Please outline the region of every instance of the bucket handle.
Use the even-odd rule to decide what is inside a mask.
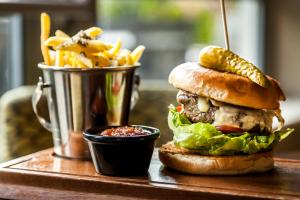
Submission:
[[[41,117],[38,111],[37,106],[39,102],[40,101],[43,94],[44,88],[49,88],[50,86],[50,84],[48,84],[44,83],[42,77],[39,77],[39,82],[38,80],[37,86],[33,94],[32,99],[32,104],[34,112],[42,126],[49,131],[52,132],[52,127],[51,123],[48,122],[45,118]]]

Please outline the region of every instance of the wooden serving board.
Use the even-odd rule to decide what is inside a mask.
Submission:
[[[300,199],[300,160],[275,158],[275,169],[267,173],[238,176],[197,176],[182,174],[165,168],[160,162],[157,155],[157,150],[155,150],[149,171],[148,176],[140,177],[112,177],[99,175],[95,171],[93,165],[90,161],[83,161],[59,158],[52,155],[52,149],[48,149],[40,152],[16,159],[5,163],[0,166],[0,198],[11,199],[56,199],[93,199],[97,198],[106,199],[182,199],[186,200],[191,199],[276,199]]]

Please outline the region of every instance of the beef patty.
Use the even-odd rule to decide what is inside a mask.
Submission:
[[[183,91],[180,91],[177,96],[177,102],[184,105],[183,115],[185,115],[190,121],[194,123],[199,122],[207,123],[211,123],[214,121],[215,117],[215,111],[219,108],[210,104],[210,106],[207,112],[201,112],[198,107],[198,98],[199,96]]]

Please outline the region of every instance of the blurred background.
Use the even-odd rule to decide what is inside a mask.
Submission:
[[[201,48],[207,45],[214,45],[225,46],[224,41],[219,0],[42,0],[0,0],[0,85],[1,103],[1,132],[3,152],[8,152],[6,158],[19,156],[49,146],[49,134],[43,138],[33,133],[38,131],[45,132],[42,128],[37,129],[38,124],[35,118],[28,114],[24,117],[19,114],[26,108],[31,109],[30,102],[26,106],[10,108],[11,102],[15,102],[15,98],[29,97],[40,74],[36,64],[42,60],[40,49],[40,12],[46,12],[52,17],[52,36],[56,29],[60,29],[71,35],[76,33],[80,30],[96,25],[102,27],[105,31],[101,38],[107,41],[114,42],[119,38],[123,39],[125,48],[132,49],[139,44],[146,45],[146,50],[141,61],[142,67],[138,70],[141,77],[141,100],[133,111],[131,119],[132,123],[142,123],[157,126],[162,130],[162,138],[158,145],[171,138],[166,122],[167,105],[175,101],[176,90],[167,83],[168,74],[174,66],[187,61],[197,61],[198,54]],[[258,66],[265,72],[279,80],[289,100],[282,105],[283,113],[289,127],[300,128],[300,89],[299,85],[300,71],[299,61],[300,53],[300,1],[293,0],[226,0],[227,18],[232,51],[249,60]],[[300,137],[297,132],[277,148],[286,151],[300,150]],[[29,124],[29,128],[23,128],[21,124]],[[11,142],[17,138],[21,139],[19,143]],[[23,85],[31,85],[24,89]],[[23,148],[29,145],[33,148]],[[16,100],[18,106],[22,105]]]

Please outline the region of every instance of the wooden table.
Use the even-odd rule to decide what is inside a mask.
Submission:
[[[268,173],[242,176],[194,176],[181,174],[163,167],[157,157],[157,151],[155,151],[150,167],[148,176],[142,177],[115,177],[103,176],[96,173],[91,162],[65,159],[60,158],[52,155],[52,149],[49,149],[10,161],[1,165],[0,172],[0,198],[13,199],[74,199],[116,199],[120,200],[129,199],[182,199],[186,200],[193,199],[240,199],[243,197],[245,199],[300,199],[300,160],[277,158],[275,159],[276,168]]]

